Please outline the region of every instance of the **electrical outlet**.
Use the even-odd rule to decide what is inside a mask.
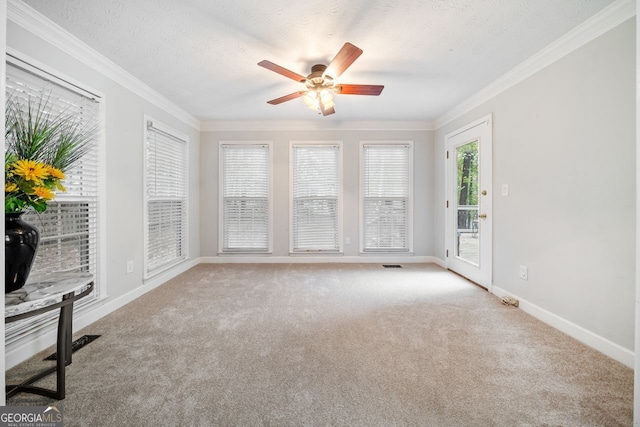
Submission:
[[[519,269],[519,275],[522,280],[528,280],[528,268],[525,266],[520,266]]]
[[[503,184],[502,187],[501,192],[502,196],[508,196],[509,194],[509,185],[507,184]]]
[[[129,274],[133,272],[133,261],[127,261],[126,268],[126,273]]]

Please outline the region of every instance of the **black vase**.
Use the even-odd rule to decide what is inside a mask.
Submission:
[[[5,213],[5,293],[11,292],[24,286],[34,261],[39,241],[39,233],[37,229],[21,219],[22,213]]]

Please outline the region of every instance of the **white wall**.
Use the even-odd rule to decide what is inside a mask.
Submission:
[[[635,21],[629,20],[439,129],[435,136],[435,200],[444,200],[444,135],[488,113],[493,113],[493,204],[493,285],[551,314],[632,353],[634,347],[635,217]],[[444,258],[444,209],[435,209],[435,254]],[[518,276],[519,265],[529,266],[529,281],[522,281]],[[510,184],[510,193],[507,198],[500,195],[501,184]]]
[[[344,257],[359,257],[359,251],[359,140],[414,140],[414,252],[416,257],[433,256],[433,242],[434,238],[432,213],[434,209],[433,202],[433,131],[387,131],[344,130],[272,131],[213,131],[203,132],[201,138],[201,216],[202,220],[201,253],[203,257],[218,257],[218,153],[219,141],[247,141],[264,140],[273,141],[274,230],[273,257],[289,257],[289,141],[343,140],[344,224],[344,236],[351,238],[351,244],[344,246]],[[229,260],[229,255],[222,259]]]
[[[200,257],[199,226],[199,160],[200,132],[157,106],[97,71],[88,64],[51,45],[10,20],[7,27],[7,46],[14,49],[43,64],[104,94],[106,110],[106,199],[100,202],[106,204],[106,227],[102,249],[106,251],[106,265],[101,266],[104,280],[100,285],[106,287],[108,298],[73,320],[76,329],[135,297],[146,289],[142,279],[143,253],[143,167],[144,145],[143,134],[145,114],[189,136],[189,171],[189,204],[191,209],[189,216],[189,256],[192,261]],[[35,339],[23,340],[7,349],[9,367],[38,350],[56,341],[49,327],[46,334],[38,335]],[[126,263],[129,259],[134,261],[134,270],[133,274],[126,274]]]

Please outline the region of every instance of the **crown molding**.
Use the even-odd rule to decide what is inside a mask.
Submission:
[[[44,40],[50,44],[114,81],[139,96],[199,131],[202,123],[195,117],[163,96],[140,80],[136,78],[104,56],[20,0],[9,0],[7,4],[7,19]]]
[[[457,118],[486,102],[497,95],[529,77],[619,25],[635,16],[636,12],[635,0],[618,0],[613,3],[569,32],[502,76],[435,120],[434,127],[438,129]]]
[[[385,130],[404,131],[430,131],[434,130],[433,123],[426,121],[325,121],[301,120],[285,121],[277,120],[279,121],[203,121],[201,127],[201,131],[287,131],[336,130],[379,131]]]

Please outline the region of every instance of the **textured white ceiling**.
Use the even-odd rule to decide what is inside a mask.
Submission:
[[[499,77],[610,4],[614,0],[325,0],[321,1],[259,0],[24,0],[32,7],[201,120],[319,120],[433,120]],[[336,115],[318,117],[298,99],[277,106],[267,105],[266,101],[303,89],[303,85],[256,65],[260,60],[267,59],[302,75],[308,74],[314,63],[328,63],[347,40],[365,51],[339,79],[341,83],[386,85],[381,97],[336,95]]]

